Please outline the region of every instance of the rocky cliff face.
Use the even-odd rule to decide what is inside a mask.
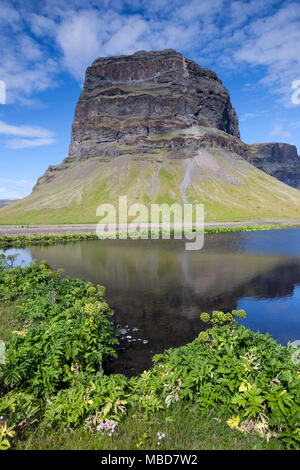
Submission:
[[[297,148],[292,145],[284,143],[261,143],[257,144],[249,145],[253,158],[253,164],[260,169],[283,182],[295,188],[300,188],[300,157],[297,152]]]
[[[193,125],[200,125],[219,129],[235,137],[239,137],[238,118],[231,104],[229,93],[215,73],[200,66],[173,50],[149,52],[140,51],[132,55],[103,58],[99,58],[87,69],[84,87],[77,105],[72,130],[69,158],[86,158],[103,154],[116,155],[121,151],[115,145],[126,145],[128,137],[135,136],[159,137],[165,133],[187,128]]]
[[[238,119],[230,100],[229,93],[215,73],[201,67],[174,50],[168,50],[148,52],[141,51],[129,56],[122,56],[99,58],[87,69],[85,81],[75,112],[68,158],[59,166],[50,166],[46,173],[38,181],[34,189],[56,177],[58,173],[77,162],[91,158],[96,158],[101,161],[120,156],[136,156],[155,159],[159,156],[169,158],[182,159],[198,150],[200,146],[220,147],[238,154],[251,161],[252,156],[247,146],[240,141]]]

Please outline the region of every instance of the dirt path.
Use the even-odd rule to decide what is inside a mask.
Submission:
[[[97,224],[75,224],[73,225],[32,225],[27,226],[13,225],[0,225],[0,237],[4,235],[10,236],[17,235],[50,234],[54,235],[65,234],[81,234],[96,233]],[[255,225],[295,225],[300,225],[300,221],[274,221],[270,222],[266,221],[250,221],[246,222],[221,222],[205,223],[205,228],[228,227]],[[121,227],[119,228],[123,229],[125,228]]]

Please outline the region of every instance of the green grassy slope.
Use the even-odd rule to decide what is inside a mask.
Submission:
[[[68,167],[55,172],[54,176],[49,182],[41,184],[30,196],[8,207],[0,209],[0,224],[40,224],[93,223],[97,222],[96,209],[100,203],[111,203],[118,207],[118,196],[128,195],[128,204],[137,203],[167,203],[180,202],[205,203],[206,221],[281,220],[300,220],[300,191],[288,186],[259,170],[237,155],[219,148],[205,147],[190,153],[188,158],[183,159],[175,158],[165,149],[150,155],[125,155],[109,158],[101,157],[75,162]]]

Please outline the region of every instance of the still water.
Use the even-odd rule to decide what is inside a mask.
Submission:
[[[125,351],[121,352],[117,361],[110,366],[112,370],[130,375],[138,373],[151,366],[151,357],[167,348],[182,345],[194,339],[204,326],[199,318],[201,312],[210,312],[215,309],[226,311],[243,308],[247,311],[247,319],[240,322],[255,331],[268,332],[278,341],[283,344],[300,338],[300,229],[284,229],[268,231],[206,235],[204,247],[201,251],[185,251],[184,241],[172,240],[109,240],[78,242],[45,247],[37,246],[24,249],[8,250],[6,254],[19,252],[19,262],[46,259],[54,269],[64,268],[65,274],[105,285],[107,289],[106,298],[115,312],[114,319],[128,330],[124,337],[130,336]]]

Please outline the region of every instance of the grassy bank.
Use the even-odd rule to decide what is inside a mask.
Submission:
[[[244,317],[244,312],[202,314],[201,318],[209,327],[191,343],[176,349],[172,349],[154,357],[154,366],[139,376],[128,379],[120,374],[104,375],[103,365],[108,357],[116,355],[115,348],[118,342],[115,328],[110,319],[111,311],[104,299],[105,289],[101,286],[93,287],[91,283],[61,276],[59,272],[55,272],[44,262],[23,268],[14,268],[2,257],[0,272],[0,319],[10,325],[6,335],[6,365],[0,365],[0,447],[24,448],[153,449],[184,449],[221,448],[234,449],[299,447],[299,365],[295,363],[292,349],[281,346],[268,336],[252,332],[236,323],[235,318]]]
[[[99,223],[100,217],[96,214],[100,204],[112,204],[118,213],[120,195],[126,195],[128,199],[128,207],[136,203],[143,204],[150,213],[150,204],[166,204],[181,203],[185,200],[193,204],[204,203],[207,221],[214,222],[222,222],[256,220],[282,220],[291,221],[299,219],[300,192],[257,169],[244,159],[233,153],[225,151],[223,147],[219,148],[204,145],[194,154],[188,143],[185,151],[177,147],[176,139],[160,145],[149,137],[143,141],[141,152],[138,151],[139,144],[118,146],[115,142],[112,146],[119,156],[98,155],[94,158],[71,161],[67,160],[62,166],[42,177],[32,194],[14,204],[0,210],[0,223],[9,224],[50,224]],[[190,174],[186,164],[188,160],[192,164]],[[210,132],[206,129],[200,128],[200,134]],[[220,135],[221,140],[228,138],[224,134]],[[144,145],[148,146],[146,153]]]
[[[280,450],[286,448],[279,440],[272,438],[268,441],[260,437],[258,433],[252,433],[244,434],[237,430],[230,429],[226,421],[228,417],[220,412],[213,411],[204,417],[198,406],[192,405],[175,405],[171,408],[156,413],[146,419],[143,410],[137,407],[130,410],[127,416],[118,424],[112,436],[107,433],[103,435],[98,432],[91,433],[83,426],[76,429],[63,432],[55,430],[42,434],[37,430],[26,439],[15,441],[15,447],[25,450],[109,450],[223,450]],[[159,435],[165,436],[159,440]]]
[[[100,238],[96,233],[91,233],[89,234],[69,234],[53,235],[47,234],[25,235],[8,236],[4,235],[0,237],[0,248],[15,247],[22,247],[37,244],[51,245],[57,243],[64,243],[74,241],[95,240]],[[293,228],[300,227],[297,225],[288,225],[280,224],[274,225],[267,224],[263,225],[244,225],[232,227],[224,227],[204,228],[204,234],[213,234],[226,233],[243,232],[258,231],[275,230],[287,228]],[[131,232],[130,235],[127,231],[128,238],[132,238],[137,236],[140,232]],[[163,230],[158,230],[159,238],[165,233]],[[174,230],[170,230],[171,237],[174,237]],[[148,233],[148,238],[151,238],[151,230]],[[119,234],[117,233],[115,238],[120,238]],[[148,232],[143,232],[145,236]],[[121,236],[125,236],[123,232]],[[181,233],[184,237],[184,232]]]

